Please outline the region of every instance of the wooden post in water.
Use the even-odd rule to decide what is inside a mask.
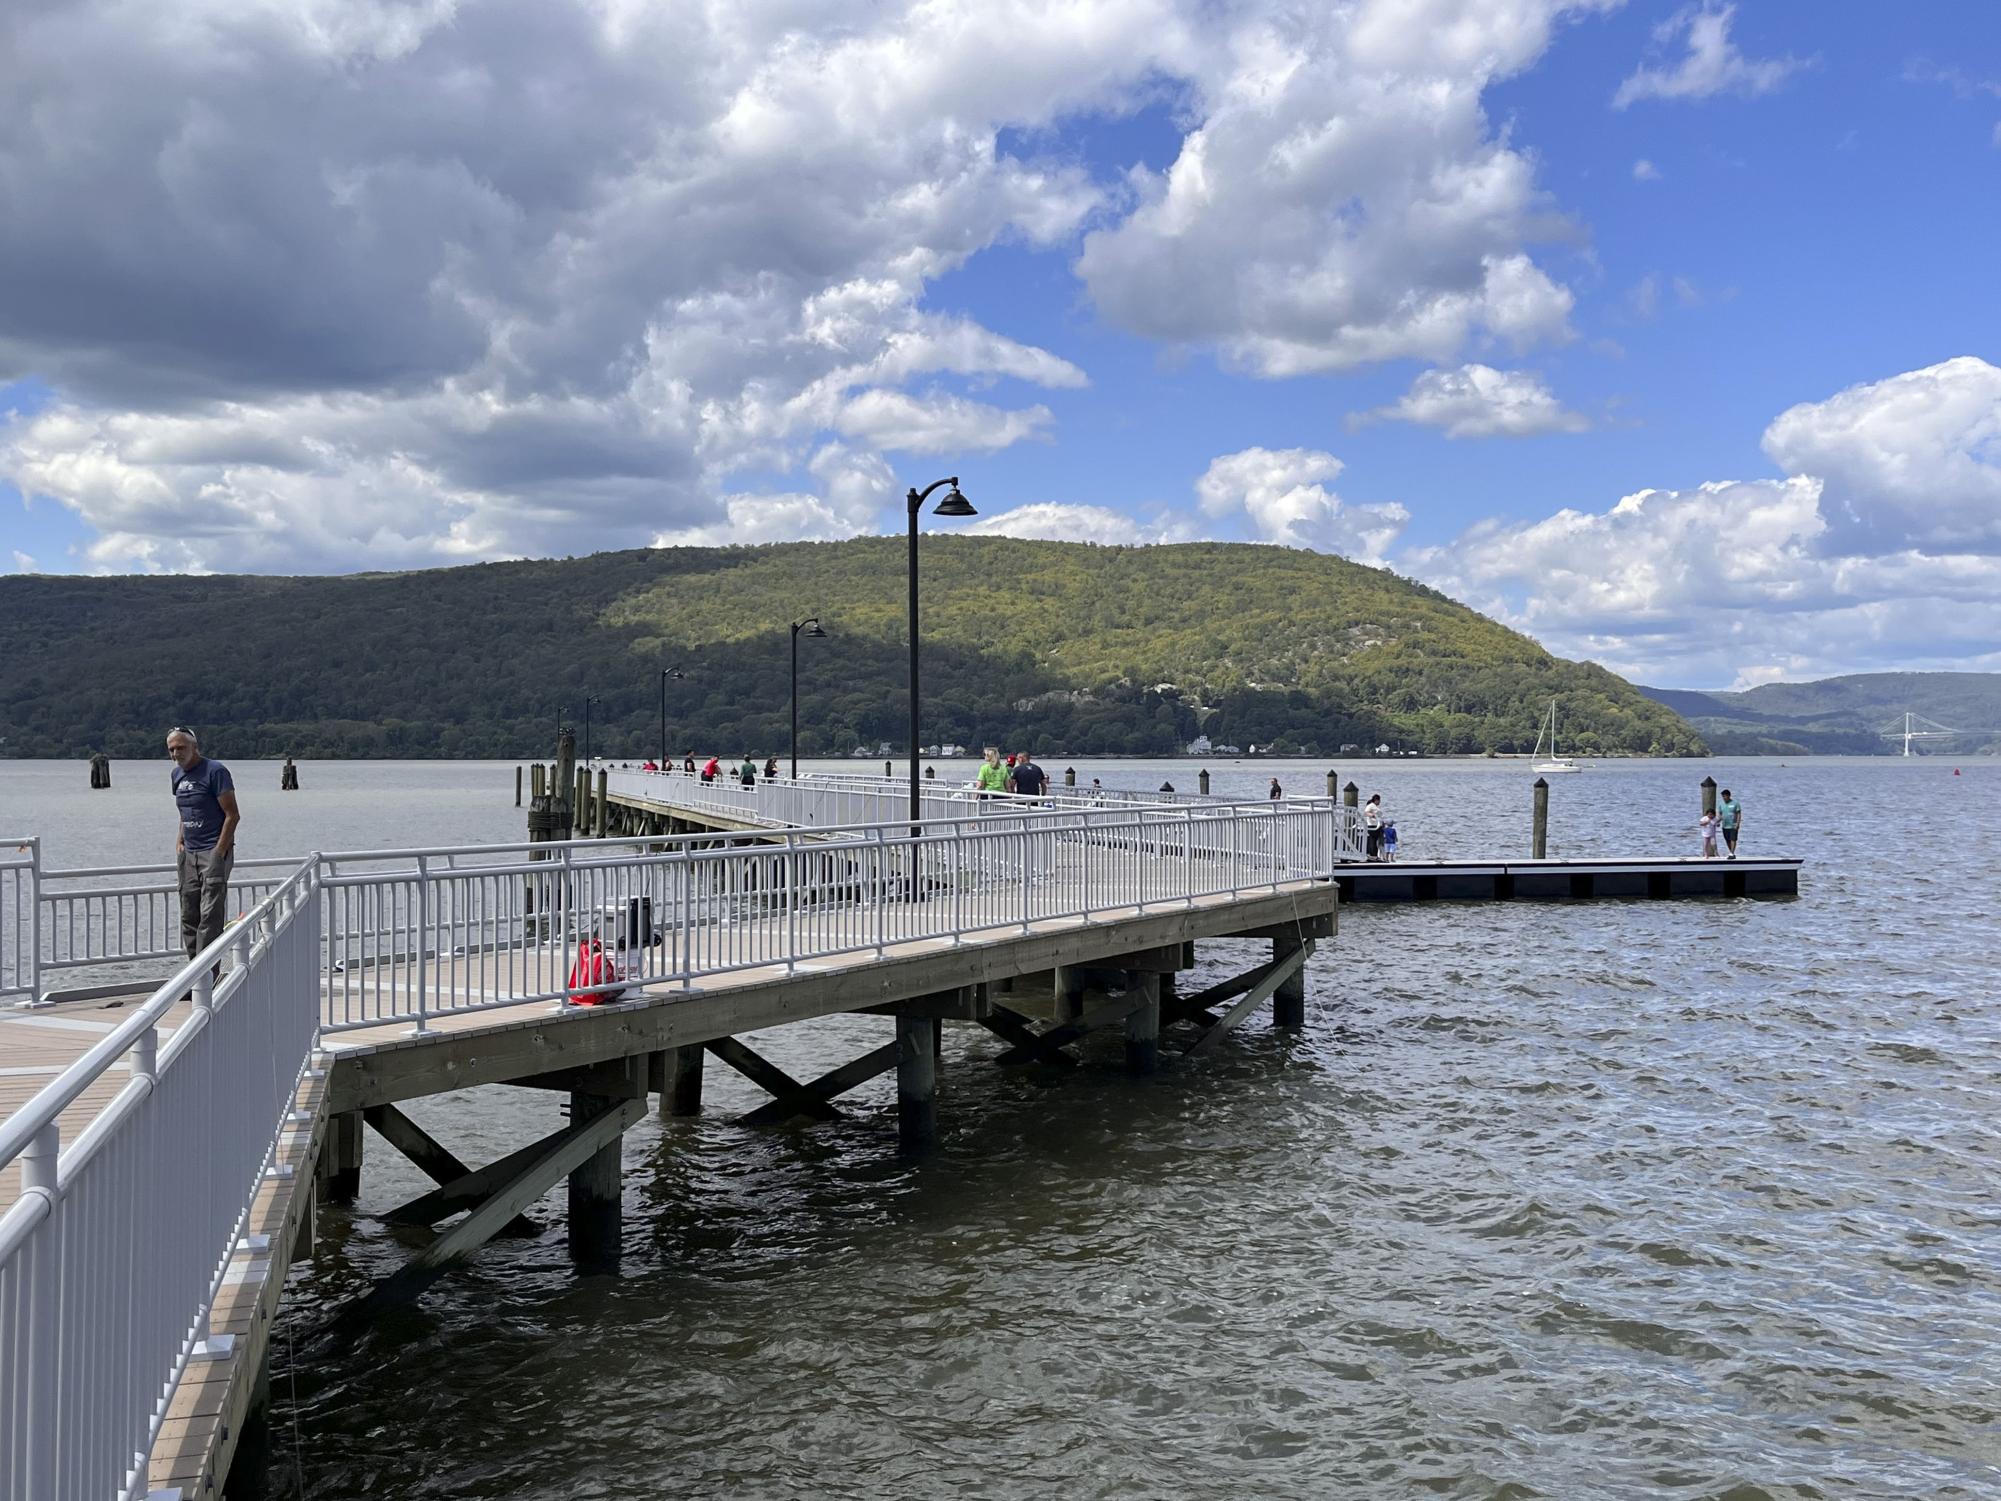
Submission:
[[[616,1271],[619,1259],[622,1210],[621,1132],[614,1135],[568,1174],[567,1205],[570,1255],[579,1269],[587,1273]],[[572,1090],[569,1096],[569,1116],[573,1127],[592,1120],[604,1112],[619,1109],[620,1099]]]
[[[522,804],[523,778],[523,767],[518,764],[516,769],[515,786],[515,805],[518,809]]]
[[[288,755],[281,770],[280,790],[299,790],[300,785],[298,772],[292,756]]]
[[[1701,784],[1701,812],[1712,815],[1716,813],[1717,799],[1717,783],[1713,776],[1705,776]]]
[[[609,827],[608,769],[600,769],[597,773],[597,779],[595,791],[595,811],[594,826],[596,837],[602,838],[608,835]]]
[[[92,790],[103,790],[111,787],[111,774],[109,757],[104,753],[100,752],[91,754],[89,761],[89,785]]]
[[[1330,769],[1326,774],[1326,797],[1331,800],[1338,795],[1338,776],[1336,770]]]
[[[1350,810],[1359,810],[1359,786],[1352,780],[1343,788],[1342,795],[1344,806]]]
[[[1533,859],[1546,859],[1549,794],[1549,786],[1545,777],[1538,777],[1533,785],[1532,848],[1531,853]]]
[[[1076,784],[1076,771],[1074,767],[1067,767],[1065,773],[1065,783],[1066,787],[1074,787]]]
[[[936,1091],[937,1066],[931,1017],[919,1015],[900,1014],[895,1018],[897,1050],[897,1091],[900,1146],[907,1151],[921,1151],[934,1141],[937,1129]]]
[[[325,1197],[329,1202],[350,1203],[358,1196],[363,1158],[363,1116],[359,1110],[336,1113],[331,1119],[326,1140],[322,1149],[325,1154]]]
[[[1273,1026],[1297,1030],[1305,1027],[1305,966],[1303,962],[1290,976],[1279,982],[1273,993]],[[1304,941],[1295,935],[1274,936],[1270,943],[1274,962],[1283,961],[1304,946]]]
[[[1125,1055],[1127,1073],[1135,1075],[1150,1075],[1156,1071],[1158,1064],[1160,1018],[1160,989],[1159,974],[1148,971],[1128,971],[1126,978],[1131,992],[1139,997],[1139,1002],[1125,1019]]]
[[[1201,795],[1208,796],[1210,789],[1210,771],[1205,767],[1198,771],[1198,790]]]
[[[649,1082],[651,1089],[659,1094],[658,1112],[661,1119],[699,1115],[701,1111],[704,1047],[699,1043],[668,1048],[649,1055]]]
[[[1052,971],[1054,1018],[1058,1024],[1073,1021],[1083,1016],[1085,1002],[1084,971],[1076,966],[1059,966]]]

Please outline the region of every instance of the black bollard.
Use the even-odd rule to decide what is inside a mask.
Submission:
[[[1199,770],[1198,775],[1198,790],[1201,795],[1206,796],[1210,793],[1210,772],[1206,767]]]

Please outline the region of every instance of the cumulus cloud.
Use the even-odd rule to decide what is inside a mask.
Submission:
[[[1273,450],[1255,447],[1214,459],[1195,485],[1200,511],[1212,518],[1243,518],[1259,540],[1340,554],[1371,564],[1379,561],[1410,519],[1407,509],[1396,503],[1351,505],[1327,488],[1345,466],[1330,453],[1307,449]]]
[[[1414,3],[1294,7],[1248,18],[1224,37],[1193,75],[1199,122],[1167,170],[1131,173],[1132,212],[1086,236],[1077,269],[1102,314],[1121,327],[1154,339],[1216,347],[1234,364],[1264,377],[1337,370],[1391,358],[1449,359],[1473,338],[1497,338],[1515,347],[1567,337],[1573,296],[1530,258],[1525,246],[1565,232],[1534,180],[1533,162],[1490,128],[1480,98],[1488,83],[1520,71],[1540,55],[1559,19],[1597,6],[1593,0],[1523,0],[1505,5],[1427,0]]]
[[[1583,415],[1565,408],[1537,375],[1527,371],[1505,371],[1475,363],[1454,369],[1422,372],[1400,401],[1350,419],[1351,427],[1378,420],[1393,420],[1440,427],[1448,438],[1515,437],[1588,430],[1590,423]]]
[[[1765,453],[1784,470],[1818,475],[1825,486],[1822,508],[1841,545],[1861,552],[1901,547],[2001,554],[2001,369],[1978,357],[1964,356],[1874,383],[1855,386],[1824,401],[1797,405],[1777,417],[1762,439]]]
[[[1635,161],[1632,170],[1632,175],[1636,181],[1656,181],[1660,179],[1662,174],[1651,160],[1642,158]]]
[[[813,495],[821,528],[880,525],[860,508],[875,479],[835,496],[811,464],[830,445],[879,465],[889,453],[982,452],[1054,431],[1061,409],[1018,390],[1075,391],[1086,375],[1059,355],[924,305],[936,281],[1001,242],[1071,257],[1100,316],[1271,377],[1568,338],[1572,295],[1531,252],[1570,231],[1535,181],[1535,163],[1486,120],[1482,90],[1534,63],[1560,22],[1614,0],[1360,0],[1340,8],[1166,0],[997,0],[977,6],[846,0],[803,9],[552,0],[310,0],[141,7],[80,0],[13,19],[0,113],[0,381],[33,375],[55,393],[47,409],[0,427],[0,476],[75,509],[95,537],[85,562],[101,568],[330,568],[409,565],[731,533]],[[1129,112],[1166,92],[1183,106],[1181,151],[1166,174],[1091,170],[1056,145],[1068,120]]]
[[[1096,543],[1103,545],[1139,545],[1196,540],[1200,529],[1193,518],[1164,512],[1149,523],[1106,507],[1085,504],[1033,503],[980,519],[962,529],[971,534]]]
[[[2001,371],[1975,358],[1961,358],[1794,407],[1770,424],[1764,447],[1792,476],[1638,492],[1601,511],[1566,509],[1540,521],[1482,522],[1446,545],[1406,550],[1397,565],[1569,655],[1589,656],[1641,681],[1706,686],[1881,668],[2001,666],[2001,488],[1996,487],[2001,417]]]
[[[1807,63],[1791,56],[1761,60],[1746,59],[1729,37],[1736,6],[1704,4],[1684,8],[1655,28],[1652,42],[1657,52],[1671,52],[1678,42],[1684,48],[1678,59],[1651,66],[1642,66],[1622,82],[1614,96],[1613,107],[1621,110],[1638,101],[1650,99],[1701,99],[1724,93],[1753,97],[1772,92]]]
[[[34,573],[38,571],[37,560],[32,556],[18,549],[12,549],[11,555],[15,571],[21,573]]]

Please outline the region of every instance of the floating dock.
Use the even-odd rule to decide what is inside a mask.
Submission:
[[[1800,857],[1722,859],[1662,857],[1658,858],[1585,858],[1368,863],[1338,866],[1333,877],[1343,903],[1365,902],[1656,899],[1798,895]]]

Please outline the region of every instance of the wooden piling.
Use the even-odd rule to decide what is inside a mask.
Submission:
[[[1545,778],[1539,776],[1533,785],[1532,848],[1532,858],[1539,859],[1546,858],[1549,796],[1549,786]]]
[[[1344,806],[1349,810],[1359,810],[1359,786],[1351,779],[1342,790],[1342,798]]]
[[[1336,797],[1338,792],[1338,776],[1335,770],[1330,769],[1326,774],[1326,797],[1331,800]]]
[[[1273,992],[1273,1024],[1277,1027],[1297,1030],[1305,1027],[1305,967],[1303,964],[1279,982]],[[1271,947],[1273,962],[1283,962],[1304,945],[1304,940],[1295,935],[1273,936]]]
[[[1201,795],[1206,796],[1210,793],[1210,771],[1205,767],[1198,772],[1198,790]]]
[[[1083,1015],[1085,1000],[1084,970],[1073,966],[1059,966],[1052,971],[1052,986],[1054,1018],[1057,1023],[1074,1021]]]
[[[649,1086],[659,1095],[658,1110],[661,1119],[695,1116],[701,1114],[704,1048],[702,1044],[690,1044],[662,1050],[649,1055]]]
[[[1717,783],[1713,776],[1705,776],[1701,784],[1701,812],[1715,816],[1717,804]]]
[[[523,783],[523,769],[521,765],[517,765],[515,779],[515,805],[518,809],[522,805]]]
[[[298,772],[293,758],[288,755],[285,759],[281,772],[280,790],[299,790],[300,785]]]
[[[1159,974],[1148,971],[1128,971],[1127,978],[1131,992],[1138,997],[1138,1003],[1127,1015],[1125,1021],[1125,1055],[1127,1073],[1135,1075],[1149,1075],[1157,1071],[1161,1009]]]
[[[350,1203],[358,1196],[363,1159],[363,1117],[361,1111],[345,1111],[332,1116],[323,1150],[327,1157],[323,1176],[326,1200],[336,1203]]]
[[[109,757],[104,753],[100,752],[91,755],[89,759],[89,785],[92,790],[103,790],[111,787],[111,774]]]
[[[616,1133],[568,1173],[567,1205],[570,1255],[580,1270],[589,1273],[616,1271],[619,1259],[622,1224],[622,1134]],[[569,1112],[572,1125],[593,1120],[605,1112],[617,1110],[623,1102],[617,1098],[576,1091],[569,1093]]]
[[[907,1151],[923,1150],[935,1140],[937,1128],[936,1092],[937,1066],[932,1033],[932,1019],[927,1016],[900,1014],[896,1018],[899,1143]]]
[[[608,769],[599,769],[596,778],[593,827],[596,837],[603,838],[609,834],[609,804]]]
[[[1076,771],[1074,767],[1068,767],[1065,771],[1065,783],[1066,787],[1074,787],[1076,784]]]

